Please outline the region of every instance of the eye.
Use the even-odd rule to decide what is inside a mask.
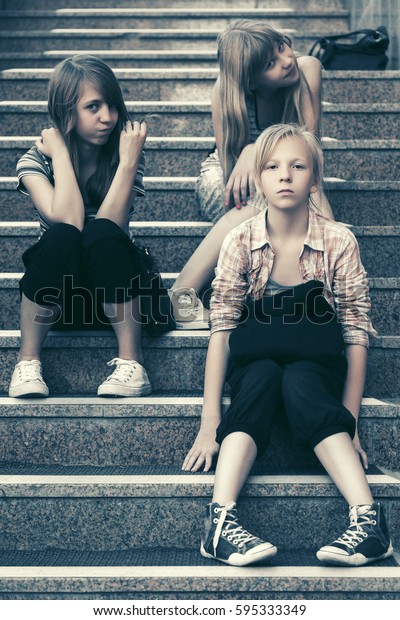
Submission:
[[[293,168],[298,169],[305,169],[305,166],[302,164],[295,164],[294,163]]]
[[[88,109],[94,112],[97,111],[99,107],[97,103],[92,103],[87,106],[87,110]]]
[[[265,169],[268,170],[275,170],[279,167],[275,164],[270,164],[268,165],[267,165]]]
[[[109,104],[108,105],[108,106],[111,111],[115,111],[117,110],[117,106],[115,104],[111,103]]]

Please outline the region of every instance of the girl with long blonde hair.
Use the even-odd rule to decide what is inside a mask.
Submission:
[[[220,73],[212,91],[212,115],[216,147],[203,163],[196,187],[196,194],[200,210],[204,219],[213,221],[215,225],[184,267],[173,288],[172,300],[178,328],[204,328],[208,327],[207,314],[197,294],[211,281],[223,240],[228,232],[257,213],[257,196],[254,181],[254,142],[264,129],[276,123],[287,122],[304,126],[318,137],[320,132],[321,108],[321,64],[317,59],[307,56],[297,56],[293,50],[293,41],[291,37],[275,30],[265,23],[247,20],[236,20],[218,38],[218,57]],[[315,200],[322,214],[332,219],[332,212],[321,190]]]

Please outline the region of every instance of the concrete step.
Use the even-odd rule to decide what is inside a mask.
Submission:
[[[384,178],[392,180],[398,180],[398,172],[400,165],[400,140],[346,140],[324,139],[322,144],[325,157],[325,175],[331,177],[372,181],[380,181]],[[205,137],[167,138],[149,137],[146,142],[146,175],[151,176],[195,176],[199,174],[201,164],[215,144],[214,139]],[[18,160],[36,141],[36,136],[8,136],[0,138],[0,154],[2,165],[1,176],[10,176],[15,174],[15,166]]]
[[[76,9],[78,3],[80,8],[84,8],[93,9],[110,7],[110,0],[79,0],[79,4],[76,0],[31,0],[29,4],[30,8],[36,10],[51,9],[62,9],[69,8]],[[343,2],[340,0],[285,0],[284,8],[296,10],[315,9],[343,9]],[[232,8],[232,0],[169,0],[168,5],[169,8],[188,8],[193,9],[197,7]],[[243,8],[247,9],[258,8],[278,8],[282,9],[282,0],[235,0],[234,4],[236,8]],[[166,3],[165,0],[134,0],[135,8],[165,8]],[[27,7],[26,0],[2,0],[2,10],[25,10]],[[112,4],[113,9],[122,8],[132,8],[132,0],[113,0]]]
[[[165,69],[131,68],[128,60],[123,68],[115,69],[115,73],[121,85],[125,100],[135,101],[140,97],[140,101],[169,101],[173,100],[200,101],[211,98],[212,88],[218,75],[218,69],[184,68]],[[334,103],[392,103],[398,100],[400,93],[400,71],[324,71],[324,100]],[[0,72],[0,98],[4,100],[46,100],[48,83],[52,69],[13,69]],[[182,42],[180,49],[187,46]],[[111,49],[116,46],[111,41]]]
[[[180,468],[198,432],[203,399],[201,394],[194,396],[160,392],[149,397],[120,399],[91,397],[61,396],[44,399],[22,399],[0,398],[0,431],[2,439],[0,450],[0,463],[12,463],[14,475],[27,463],[41,467],[35,470],[37,474],[45,474],[54,465],[66,468],[86,466],[92,474],[110,474],[122,467],[165,467]],[[396,470],[400,470],[400,458],[398,447],[400,432],[400,401],[388,401],[365,397],[360,412],[359,429],[361,442],[370,462]],[[290,438],[290,432],[283,417],[275,425],[268,449],[257,465],[257,471],[273,475],[283,471],[313,468],[319,464],[311,449],[294,448]],[[224,397],[223,410],[227,408],[230,401],[229,397]]]
[[[45,475],[35,475],[33,467],[28,467],[17,475],[8,475],[6,465],[0,478],[0,509],[2,517],[2,550],[43,551],[51,549],[85,551],[107,551],[162,548],[197,549],[201,532],[204,508],[212,493],[214,476],[186,474],[177,470],[165,475],[163,468],[150,474],[128,475],[85,475],[83,467],[79,475],[57,474],[57,467],[49,469],[54,471]],[[246,529],[273,541],[278,547],[316,551],[343,532],[348,523],[347,506],[329,477],[325,475],[286,475],[260,475],[249,478],[239,501],[241,520]],[[395,547],[400,543],[400,479],[391,473],[385,474],[378,471],[377,475],[367,475],[374,497],[383,504]],[[323,529],[317,515],[327,515]]]
[[[255,9],[243,8],[198,8],[137,8],[70,9],[46,10],[2,11],[0,28],[7,31],[47,29],[89,28],[95,27],[112,29],[117,28],[212,28],[223,30],[231,20],[240,18],[266,20],[273,28],[293,28],[299,30],[326,33],[347,31],[349,26],[349,12],[343,9],[313,10],[298,10],[282,8],[259,8]]]
[[[52,395],[62,394],[71,395],[95,394],[98,386],[110,373],[105,364],[117,354],[116,339],[111,331],[103,331],[99,332],[86,330],[85,332],[50,332],[43,349],[43,361],[44,375]],[[157,339],[143,338],[145,363],[154,390],[179,390],[202,391],[203,385],[205,356],[209,338],[208,331],[183,331],[172,331]],[[400,388],[398,379],[400,371],[400,336],[379,336],[371,340],[368,362],[368,373],[365,394],[377,396],[381,398],[396,398],[400,396]],[[12,370],[16,362],[20,343],[20,333],[16,330],[0,331],[0,349],[2,353],[2,366],[0,370],[0,392],[7,393]]]
[[[370,278],[370,292],[372,304],[371,317],[375,328],[380,335],[400,335],[400,278]],[[18,283],[23,274],[21,273],[0,273],[0,329],[19,329],[19,318],[20,300]],[[164,274],[164,281],[166,286],[171,286],[178,274]]]
[[[306,607],[306,600],[399,600],[400,567],[379,564],[366,568],[339,569],[335,567],[314,566],[314,554],[291,549],[288,553],[283,550],[267,565],[234,569],[202,559],[198,551],[169,549],[164,551],[157,550],[109,553],[83,552],[5,552],[2,556],[17,565],[6,564],[0,568],[0,585],[5,599],[92,599],[99,600],[126,599],[128,595],[136,600],[215,600],[250,600],[271,601],[294,600],[293,608],[300,614]],[[125,613],[131,613],[133,604],[121,609],[130,609]],[[201,602],[197,610],[201,614]],[[145,566],[137,562],[146,561]]]
[[[397,207],[400,203],[400,181],[347,181],[343,179],[325,177],[324,186],[337,220],[357,225],[391,225],[393,221],[393,209],[397,214]],[[135,217],[142,221],[181,221],[184,212],[186,222],[199,221],[201,217],[194,192],[196,177],[145,177],[146,196],[135,202]],[[0,221],[26,221],[35,220],[31,201],[25,196],[15,191],[17,177],[0,177]]]
[[[163,49],[157,50],[117,50],[95,49],[49,50],[41,52],[6,52],[0,53],[0,70],[20,68],[50,68],[67,57],[76,54],[89,54],[99,56],[113,68],[126,68],[130,66],[137,68],[188,68],[215,68],[217,65],[216,44],[213,49],[185,49],[167,50]],[[296,51],[303,53],[308,53],[312,39],[309,35],[296,38]]]
[[[179,50],[183,49],[196,50],[211,50],[216,54],[216,39],[221,29],[209,28],[183,28],[177,29],[155,28],[115,28],[111,29],[89,28],[64,29],[32,31],[32,30],[8,32],[3,31],[0,40],[0,51],[10,53],[21,53],[24,49],[26,53],[49,53],[75,49],[120,51],[125,49],[129,54],[132,50]],[[296,37],[296,50],[302,53],[308,53],[314,42],[321,35],[317,32],[305,34],[295,29],[281,28],[280,32],[286,32]]]
[[[180,271],[201,241],[211,228],[211,224],[206,222],[137,222],[131,223],[131,229],[140,242],[148,246],[157,260],[161,270],[171,272]],[[355,226],[353,230],[359,241],[362,259],[370,277],[400,277],[399,255],[400,235],[400,226]],[[36,242],[39,231],[39,225],[35,222],[0,222],[0,241],[1,271],[6,272],[19,271],[23,270],[21,257],[23,252]]]
[[[323,136],[339,139],[392,139],[396,134],[400,120],[400,104],[390,103],[333,104],[329,102],[323,102]],[[134,118],[140,118],[149,113],[156,115],[149,122],[151,134],[162,137],[172,137],[195,136],[207,137],[213,134],[211,115],[211,105],[209,101],[199,102],[172,101],[160,102],[141,101],[133,102],[128,101],[126,106]],[[41,132],[44,127],[52,125],[47,113],[47,101],[7,101],[0,103],[0,132],[2,136],[24,135]]]

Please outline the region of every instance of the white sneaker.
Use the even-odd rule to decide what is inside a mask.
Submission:
[[[194,288],[186,288],[182,287],[170,291],[172,307],[176,324],[176,329],[209,329],[209,311],[203,305]]]
[[[17,363],[14,369],[9,388],[9,396],[14,398],[47,397],[49,394],[49,390],[43,379],[41,362],[38,360],[30,360]]]
[[[127,360],[119,358],[115,358],[107,363],[107,366],[117,366],[113,373],[98,387],[97,396],[112,396],[131,397],[148,395],[153,391],[145,368],[140,364],[134,360]]]

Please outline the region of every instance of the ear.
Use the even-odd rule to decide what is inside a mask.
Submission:
[[[319,183],[316,183],[314,182],[310,189],[310,194],[318,192],[320,190],[320,186]]]

